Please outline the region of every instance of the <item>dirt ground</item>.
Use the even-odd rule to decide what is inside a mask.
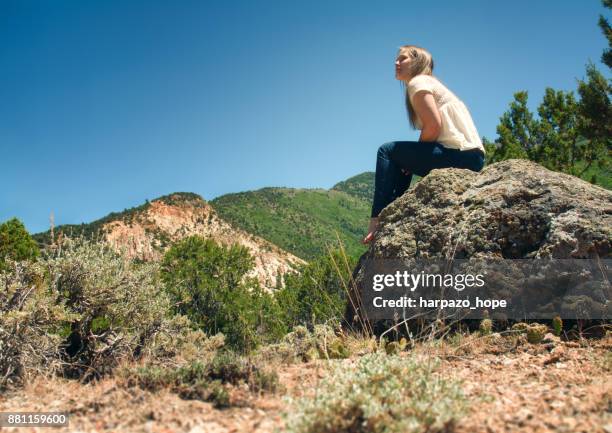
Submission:
[[[470,403],[470,410],[457,423],[453,431],[460,433],[485,432],[561,432],[612,433],[612,336],[603,339],[565,342],[555,341],[543,344],[515,344],[502,339],[477,345],[468,342],[464,345],[417,346],[413,351],[426,353],[441,358],[440,375],[462,381],[462,388]],[[25,412],[60,411],[70,413],[69,428],[1,428],[7,432],[144,432],[159,433],[182,432],[198,433],[209,432],[262,432],[283,431],[282,413],[291,409],[284,397],[310,395],[316,390],[318,382],[326,376],[331,363],[346,363],[348,369],[356,359],[331,361],[319,360],[301,364],[283,365],[278,370],[282,390],[274,394],[255,395],[246,389],[238,388],[231,392],[232,408],[220,410],[205,402],[184,400],[167,391],[152,393],[136,388],[125,388],[111,378],[87,385],[61,379],[39,379],[31,381],[25,388],[0,396],[0,412],[17,411]],[[409,356],[409,352],[403,352],[401,356]]]

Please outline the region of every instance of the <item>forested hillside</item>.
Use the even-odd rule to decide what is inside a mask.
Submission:
[[[264,188],[259,190],[223,195],[209,202],[221,217],[237,227],[261,237],[306,260],[314,258],[326,251],[326,245],[337,244],[337,235],[343,243],[349,256],[358,256],[366,250],[360,243],[360,238],[364,236],[368,221],[371,202],[339,190],[275,188]]]

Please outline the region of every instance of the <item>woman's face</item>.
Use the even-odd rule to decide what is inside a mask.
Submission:
[[[408,52],[402,49],[398,54],[395,63],[395,75],[396,79],[404,81],[408,80],[410,77],[409,73],[410,69],[410,65],[411,59]]]

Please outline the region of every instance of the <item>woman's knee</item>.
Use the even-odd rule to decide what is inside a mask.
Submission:
[[[480,156],[480,154],[475,160],[470,168],[472,171],[479,172],[482,170],[485,164],[485,160],[484,156]]]
[[[392,152],[395,147],[396,143],[397,142],[388,142],[383,144],[378,148],[377,155],[379,157],[387,157],[387,159]]]

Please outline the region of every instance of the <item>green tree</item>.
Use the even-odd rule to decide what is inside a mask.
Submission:
[[[611,83],[596,68],[594,64],[588,63],[586,70],[587,80],[578,80],[577,94],[581,97],[576,101],[573,92],[557,91],[551,88],[547,88],[542,102],[538,108],[539,119],[534,118],[527,108],[527,92],[517,92],[507,112],[502,115],[497,130],[499,136],[494,144],[483,138],[483,143],[489,156],[488,162],[496,162],[510,158],[527,158],[537,162],[551,169],[587,178],[594,183],[599,182],[604,186],[609,185],[608,176],[611,161],[612,109],[610,101],[612,90]],[[605,50],[601,59],[608,67],[612,67],[612,30],[606,18],[600,15],[599,25],[607,39],[610,48]],[[603,5],[607,8],[612,8],[612,0],[603,0]]]
[[[299,325],[313,325],[342,317],[346,301],[345,284],[348,288],[351,271],[355,265],[355,260],[345,255],[342,249],[335,249],[324,255],[319,257],[300,268],[298,273],[286,275],[285,280],[285,287],[278,292],[276,296],[282,308],[284,321],[289,329]]]
[[[171,298],[176,312],[187,316],[204,331],[210,334],[221,332],[226,336],[228,343],[238,349],[247,350],[266,340],[280,337],[285,331],[279,317],[278,306],[273,297],[261,289],[256,279],[245,276],[254,266],[254,261],[247,248],[237,245],[226,248],[210,240],[195,235],[182,240],[170,248],[163,258],[161,266],[161,277]]]
[[[496,145],[495,149],[489,158],[489,162],[496,162],[512,158],[529,159],[532,154],[537,143],[535,135],[537,130],[535,121],[533,115],[527,107],[528,93],[525,91],[521,91],[514,94],[514,99],[511,103],[508,111],[504,113],[500,119],[500,123],[497,127],[498,139],[495,141]]]
[[[579,118],[577,127],[581,136],[590,141],[589,145],[585,147],[582,157],[585,165],[583,172],[593,165],[597,165],[601,169],[608,170],[610,166],[610,155],[612,131],[612,106],[611,102],[612,88],[610,83],[596,68],[593,64],[589,63],[587,67],[587,80],[578,80],[578,92],[581,98],[578,107]]]
[[[577,102],[574,93],[546,88],[544,97],[537,110],[538,116],[534,116],[527,107],[527,92],[517,92],[508,111],[503,114],[497,129],[499,137],[493,144],[484,138],[483,143],[489,156],[489,162],[496,162],[511,158],[527,158],[543,165],[550,169],[582,177],[594,164],[601,169],[608,169],[612,118],[610,102],[610,84],[591,64],[587,69],[588,81],[579,81],[578,92],[581,98]]]
[[[557,91],[551,88],[547,88],[542,102],[538,108],[539,120],[537,124],[539,141],[531,154],[532,159],[551,169],[577,175],[576,162],[584,156],[585,151],[584,140],[580,140],[577,127],[578,119],[577,103],[572,92]]]
[[[0,271],[5,270],[7,266],[7,260],[11,260],[18,261],[35,259],[39,254],[39,249],[37,244],[32,238],[22,223],[16,217],[0,224]]]
[[[612,28],[609,23],[607,19],[602,15],[600,15],[598,23],[602,31],[608,42],[608,48],[604,50],[601,58],[602,62],[612,69]],[[609,9],[612,8],[612,0],[602,0],[603,6]]]

